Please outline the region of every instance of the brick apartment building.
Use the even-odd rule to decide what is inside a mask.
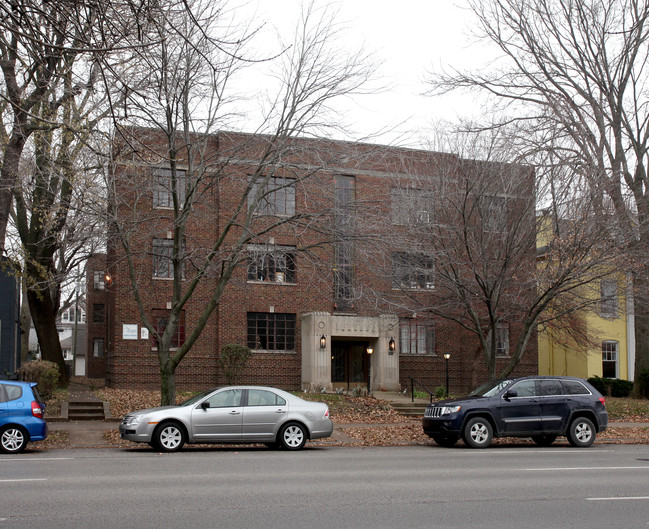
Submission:
[[[245,246],[246,259],[234,272],[198,340],[176,370],[176,387],[198,389],[226,383],[218,364],[219,351],[226,344],[245,344],[254,352],[239,382],[281,387],[290,390],[371,387],[372,391],[397,390],[409,383],[411,375],[431,389],[444,385],[448,368],[451,391],[460,393],[484,378],[484,367],[474,368],[478,341],[457,325],[409,310],[404,299],[435,296],[434,266],[424,250],[414,251],[408,237],[415,225],[426,225],[444,213],[433,209],[440,174],[448,175],[456,156],[426,151],[316,139],[291,139],[290,148],[273,166],[266,200],[254,210],[255,234]],[[130,274],[122,246],[113,232],[109,236],[107,264],[99,257],[88,265],[88,326],[89,374],[104,374],[110,387],[159,388],[161,374],[155,345],[142,321],[133,290],[136,284],[146,314],[157,328],[164,328],[173,284],[168,252],[172,238],[171,201],[164,184],[170,176],[163,156],[163,138],[151,129],[135,129],[127,141],[115,141],[115,193],[123,202],[114,208],[116,218],[143,219],[129,235],[131,246],[139,251]],[[258,161],[269,139],[263,136],[223,133],[204,138],[202,160],[218,176],[202,186],[184,237],[183,288],[190,280],[212,242],[218,237],[239,207],[243,216],[249,209],[240,207],[244,190],[259,167]],[[205,280],[183,309],[175,339],[181,344],[198,320],[216,284]],[[536,339],[516,370],[516,374],[537,373]],[[264,223],[272,216],[302,215],[299,220],[264,231]],[[502,341],[504,345],[516,339],[516,322],[510,322]],[[191,173],[194,160],[187,156],[177,165],[182,175]],[[234,230],[226,239],[233,242],[242,232]],[[532,251],[529,262],[530,274],[535,264]],[[507,350],[503,349],[502,362],[508,362]]]

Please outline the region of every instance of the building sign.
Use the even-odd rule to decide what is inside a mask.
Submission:
[[[140,330],[140,339],[144,340],[148,340],[149,338],[149,331],[147,327],[142,326]]]
[[[123,340],[138,340],[138,324],[123,324]]]

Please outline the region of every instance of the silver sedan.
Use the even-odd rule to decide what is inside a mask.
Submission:
[[[301,449],[307,440],[329,437],[333,431],[333,424],[329,417],[329,410],[327,404],[304,400],[290,393],[275,388],[254,386],[232,386],[208,390],[193,397],[178,406],[159,407],[130,413],[124,417],[119,427],[121,437],[130,441],[147,443],[158,450],[169,452],[180,450],[186,443],[263,443],[270,447],[281,447],[291,450]]]

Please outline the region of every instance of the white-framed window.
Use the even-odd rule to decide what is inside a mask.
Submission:
[[[61,313],[61,323],[75,323],[75,308],[76,307],[72,306],[67,309]],[[79,306],[78,313],[78,323],[86,323],[86,316],[85,311]]]
[[[153,195],[153,208],[173,208],[174,175],[171,169],[161,169],[154,170],[153,176],[154,180]],[[179,204],[181,207],[184,203],[186,194],[186,174],[184,170],[176,170],[175,175],[175,187]]]
[[[434,194],[432,191],[413,188],[397,188],[391,188],[391,207],[392,223],[398,225],[412,226],[413,225],[425,225],[433,222],[434,212]]]
[[[93,288],[97,291],[101,291],[105,290],[105,279],[106,275],[104,271],[93,271]]]
[[[619,342],[612,340],[607,340],[602,342],[602,369],[604,378],[619,378]]]
[[[608,318],[616,318],[618,315],[618,286],[616,280],[605,279],[600,282],[600,316]]]
[[[396,252],[391,255],[392,261],[392,288],[410,290],[432,290],[434,287],[434,271],[432,258],[424,254],[401,252]]]
[[[509,331],[509,327],[508,323],[504,322],[500,322],[496,324],[495,332],[496,334],[496,356],[510,356]]]
[[[401,355],[435,355],[435,328],[433,323],[429,322],[422,322],[410,319],[401,319],[399,326],[399,351]]]
[[[247,272],[247,281],[253,281],[295,284],[296,280],[295,251],[295,247],[270,245],[248,245],[247,249],[250,257]]]
[[[271,177],[267,181],[261,176],[258,181],[253,182],[249,196],[249,204],[260,192],[262,195],[255,209],[255,213],[261,215],[289,216],[295,214],[296,188],[294,179],[278,177]]]

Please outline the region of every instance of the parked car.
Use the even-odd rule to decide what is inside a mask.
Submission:
[[[0,452],[7,453],[17,453],[22,452],[30,441],[37,441],[44,440],[47,436],[47,424],[43,417],[45,405],[36,389],[36,383],[0,380]]]
[[[329,417],[329,409],[325,403],[307,401],[285,391],[269,387],[247,386],[232,386],[213,389],[200,393],[178,406],[161,407],[129,413],[123,419],[119,427],[121,437],[130,441],[147,443],[158,450],[169,452],[180,450],[185,443],[263,443],[270,447],[282,447],[289,450],[301,449],[307,440],[328,437],[333,433],[333,424]]]
[[[482,385],[466,397],[443,400],[427,406],[423,419],[423,431],[441,446],[452,446],[462,437],[469,447],[484,448],[490,445],[493,437],[531,437],[536,444],[548,447],[559,436],[566,436],[571,445],[579,447],[590,447],[596,439],[596,434],[606,429],[608,424],[608,416],[605,405],[605,398],[587,381],[572,377],[532,376],[508,380],[499,380]]]

